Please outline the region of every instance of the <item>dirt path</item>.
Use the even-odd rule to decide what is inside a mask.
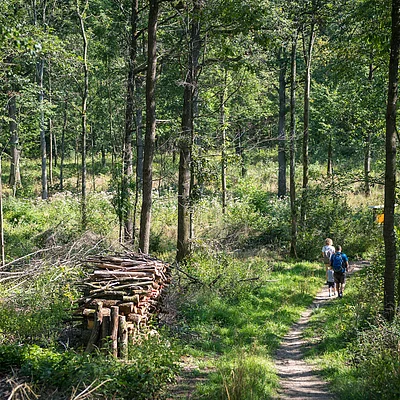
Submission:
[[[326,302],[334,299],[328,297],[328,289],[325,285],[316,296],[313,302],[301,315],[299,321],[294,324],[287,335],[284,338],[281,345],[276,354],[275,364],[280,380],[281,387],[277,399],[284,400],[308,400],[312,399],[325,400],[334,400],[335,396],[329,392],[327,383],[320,379],[311,366],[304,361],[304,353],[303,348],[305,344],[303,337],[303,332],[307,325],[314,308],[323,306]],[[359,270],[368,263],[364,262],[358,263],[351,263],[351,270],[350,275]]]

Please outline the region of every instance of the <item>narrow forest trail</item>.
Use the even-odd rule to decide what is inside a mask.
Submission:
[[[282,343],[276,353],[275,364],[280,381],[280,389],[276,399],[283,400],[333,400],[336,398],[329,390],[327,383],[319,377],[313,367],[304,361],[304,347],[306,343],[303,337],[303,332],[307,326],[311,315],[314,309],[325,305],[329,301],[341,301],[337,298],[328,297],[328,287],[324,285],[316,296],[313,302],[301,315],[300,319],[293,325],[288,333],[283,339]],[[350,263],[350,276],[369,263],[365,262]]]

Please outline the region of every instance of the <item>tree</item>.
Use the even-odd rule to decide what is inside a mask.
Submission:
[[[143,168],[143,182],[142,203],[139,238],[139,248],[144,253],[149,253],[151,219],[152,185],[152,172],[154,152],[156,128],[156,109],[155,92],[156,78],[157,56],[157,25],[159,8],[159,4],[158,0],[149,0],[148,35],[147,65],[146,84],[146,127],[144,153]]]
[[[16,102],[16,93],[11,92],[8,103],[9,131],[10,129],[10,141],[11,163],[10,168],[9,183],[13,190],[14,197],[18,186],[19,188],[21,185],[20,166],[19,168],[20,160],[20,151],[18,147],[19,138],[18,135],[16,119],[17,119]]]
[[[87,60],[88,46],[88,42],[86,34],[84,21],[89,4],[88,0],[86,0],[81,12],[80,7],[79,0],[77,0],[76,9],[79,20],[83,45],[83,61],[84,81],[82,98],[81,111],[81,175],[81,207],[82,229],[85,230],[87,226],[87,215],[86,192],[86,176],[87,172],[86,163],[86,152],[87,130],[87,106],[89,85],[88,64]]]
[[[303,53],[305,64],[304,96],[303,125],[303,179],[302,188],[301,211],[300,219],[302,228],[305,228],[305,223],[307,211],[307,202],[309,174],[309,124],[310,102],[311,74],[312,51],[315,39],[315,22],[313,18],[310,24],[308,41],[307,42],[305,29],[303,29]]]
[[[129,50],[128,71],[125,120],[125,132],[124,137],[122,183],[121,189],[122,217],[124,225],[124,240],[129,243],[133,241],[134,237],[134,231],[131,208],[131,184],[133,172],[132,136],[134,129],[135,105],[135,72],[137,53],[137,36],[138,0],[132,0],[131,11]]]
[[[180,154],[179,163],[178,196],[178,218],[177,251],[176,260],[179,262],[183,261],[190,253],[190,199],[192,176],[192,168],[191,164],[193,137],[195,104],[197,90],[200,52],[201,48],[200,25],[201,0],[193,0],[193,12],[188,14],[188,18],[191,18],[190,27],[190,33],[188,33],[188,46],[187,69],[185,73],[182,120],[181,126],[182,132],[179,141]]]
[[[285,131],[286,111],[286,71],[287,65],[286,48],[282,45],[279,52],[279,110],[278,133],[278,197],[283,198],[286,194],[286,135]]]
[[[398,73],[399,61],[400,39],[400,0],[392,0],[392,11],[391,48],[389,66],[389,78],[386,117],[386,156],[385,179],[384,224],[383,232],[385,247],[384,299],[384,314],[386,319],[390,321],[394,318],[395,312],[395,280],[396,258],[396,239],[394,227],[394,211],[396,198],[395,194],[396,186],[396,106],[398,95]]]
[[[296,189],[295,184],[295,164],[296,142],[296,87],[297,83],[296,78],[296,54],[298,33],[296,29],[292,39],[291,62],[291,68],[290,99],[290,198],[291,220],[291,238],[290,253],[292,257],[297,257],[297,230],[298,232],[297,223]]]

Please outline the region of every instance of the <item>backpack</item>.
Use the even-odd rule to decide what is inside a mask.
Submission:
[[[343,266],[343,258],[341,253],[335,253],[332,257],[332,263],[331,261],[332,268],[334,272],[344,272]]]
[[[327,247],[324,251],[323,257],[324,261],[325,264],[329,264],[330,263],[330,259],[332,255],[333,253],[334,255],[334,251],[330,248]]]

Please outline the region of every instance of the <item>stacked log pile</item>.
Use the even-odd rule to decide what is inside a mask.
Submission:
[[[95,270],[82,282],[84,295],[78,302],[79,306],[77,313],[83,320],[83,328],[91,331],[85,351],[90,352],[95,348],[100,348],[108,341],[111,345],[113,356],[125,358],[127,354],[128,340],[134,341],[139,332],[159,309],[163,295],[171,279],[170,265],[150,256],[142,254],[130,253],[107,256],[98,256],[87,259],[85,264]]]

